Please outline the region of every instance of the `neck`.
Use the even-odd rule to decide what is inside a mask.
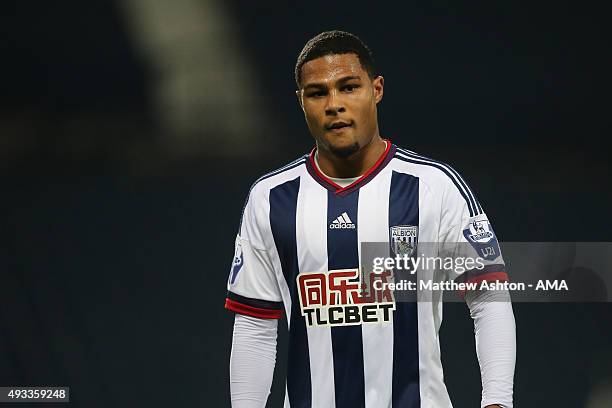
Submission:
[[[357,177],[363,174],[372,167],[384,152],[386,147],[385,141],[377,134],[370,142],[352,155],[346,158],[339,158],[329,151],[324,149],[320,149],[318,145],[316,151],[318,163],[321,171],[328,176],[334,178],[346,178]]]

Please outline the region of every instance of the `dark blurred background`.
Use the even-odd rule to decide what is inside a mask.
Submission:
[[[502,241],[610,241],[612,196],[609,165],[610,107],[608,76],[611,71],[609,18],[600,3],[444,2],[405,4],[386,2],[267,2],[203,0],[168,1],[157,0],[6,2],[1,5],[0,182],[3,243],[0,249],[0,385],[70,385],[74,407],[229,407],[228,367],[233,316],[222,308],[241,207],[249,186],[258,176],[308,151],[313,144],[294,96],[293,66],[304,43],[320,31],[338,28],[356,33],[372,48],[387,87],[379,111],[382,135],[399,145],[450,163],[471,183]],[[608,407],[612,375],[612,308],[610,304],[522,304],[515,304],[518,340],[515,393],[516,407]],[[456,408],[480,406],[480,381],[471,321],[465,304],[446,304],[441,342],[447,385]],[[285,342],[281,333],[278,372],[268,406],[282,406]]]

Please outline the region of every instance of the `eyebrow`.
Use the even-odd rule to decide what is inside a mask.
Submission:
[[[325,87],[327,86],[322,83],[312,83],[305,85],[303,89],[305,90],[313,88],[316,89],[327,88]],[[338,83],[342,83],[347,82],[351,80],[361,79],[361,76],[350,75],[341,78],[336,81]]]

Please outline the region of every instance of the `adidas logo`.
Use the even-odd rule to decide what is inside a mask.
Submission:
[[[343,212],[340,216],[333,221],[329,226],[329,228],[334,229],[355,229],[355,224],[351,221],[346,212]]]

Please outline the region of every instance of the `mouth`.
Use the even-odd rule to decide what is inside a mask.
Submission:
[[[327,130],[332,131],[341,131],[341,130],[352,126],[352,122],[336,121],[325,126]]]

